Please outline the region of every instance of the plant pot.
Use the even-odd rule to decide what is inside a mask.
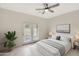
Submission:
[[[12,49],[10,48],[4,48],[0,50],[0,53],[6,53],[12,51]]]

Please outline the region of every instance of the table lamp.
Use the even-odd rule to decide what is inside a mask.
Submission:
[[[50,38],[55,34],[53,32],[49,32],[49,36]]]
[[[75,42],[79,42],[79,34],[76,34],[75,37]]]

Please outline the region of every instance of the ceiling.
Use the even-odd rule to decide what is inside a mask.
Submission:
[[[43,7],[42,3],[0,3],[0,8],[2,8],[15,11],[28,14],[31,15],[32,15],[43,18],[47,19],[61,15],[67,13],[74,11],[79,10],[79,3],[59,3],[61,4],[57,7],[51,9],[54,10],[54,13],[46,12],[45,14],[39,13],[43,11],[37,11],[34,9],[41,8]],[[49,5],[52,5],[56,3],[54,3],[49,3]]]

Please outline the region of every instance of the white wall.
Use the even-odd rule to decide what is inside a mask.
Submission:
[[[61,24],[70,24],[71,26],[71,33],[75,33],[78,32],[79,34],[79,10],[75,11],[74,11],[60,16],[56,17],[50,19],[50,25],[49,23],[50,28],[49,31],[56,32],[56,25]]]
[[[40,39],[46,38],[48,30],[47,26],[48,22],[45,20],[41,18],[38,18],[38,17],[25,14],[12,11],[4,9],[0,9],[0,40],[4,40],[2,38],[4,37],[4,33],[10,30],[15,30],[17,34],[18,38],[16,41],[17,44],[19,44],[23,43],[23,27],[22,26],[24,22],[34,23],[39,24],[39,28],[40,32],[39,31]]]

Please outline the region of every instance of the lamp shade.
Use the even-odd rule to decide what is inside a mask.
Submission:
[[[79,42],[79,34],[76,34],[75,37],[75,41],[78,42]]]
[[[49,35],[52,36],[53,34],[53,32],[49,32]]]
[[[78,39],[79,39],[79,35],[75,35],[75,38]]]

